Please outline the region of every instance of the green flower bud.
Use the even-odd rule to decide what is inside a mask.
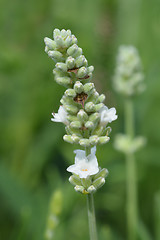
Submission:
[[[92,73],[94,70],[94,66],[89,66],[87,69],[89,73]]]
[[[87,94],[91,93],[94,88],[94,84],[92,83],[86,83],[84,86],[84,92]]]
[[[96,191],[96,189],[92,184],[87,190],[88,193],[95,193]]]
[[[65,94],[67,97],[71,97],[74,98],[76,95],[76,93],[74,89],[69,89],[71,88],[67,89],[65,92]]]
[[[53,38],[55,38],[55,37],[60,35],[61,33],[59,29],[54,29],[53,34]]]
[[[67,72],[67,65],[64,63],[59,62],[55,65],[56,67],[57,68],[63,71],[63,72]]]
[[[67,29],[69,30],[66,31],[68,36],[71,36],[71,30]]]
[[[99,112],[100,110],[104,105],[103,103],[98,103],[100,104],[96,104],[95,107],[95,111]]]
[[[78,70],[77,75],[77,77],[80,78],[84,78],[87,74],[87,68],[83,67],[82,67]]]
[[[83,194],[87,194],[87,193],[83,186],[76,185],[74,188],[76,192],[83,193]]]
[[[94,123],[90,121],[88,121],[85,123],[85,127],[89,129],[92,129],[94,127]]]
[[[82,55],[78,57],[75,62],[77,68],[81,67],[83,64],[85,60],[85,59],[84,55]]]
[[[76,186],[77,185],[81,185],[81,180],[77,177],[75,175],[71,175],[69,178],[69,182],[73,185]]]
[[[66,61],[67,68],[70,69],[74,68],[75,64],[75,59],[73,57],[69,56]]]
[[[62,37],[60,36],[56,36],[55,39],[55,43],[56,41],[57,48],[65,48],[65,43]]]
[[[50,39],[51,38],[45,37],[44,40],[46,46],[51,50],[55,49],[56,47],[56,42],[55,41]]]
[[[104,130],[103,126],[99,125],[94,129],[95,130],[91,133],[95,135],[101,136]]]
[[[78,112],[77,117],[81,122],[83,122],[87,121],[88,117],[87,113],[82,109]]]
[[[94,181],[92,182],[94,183],[92,183],[95,188],[98,189],[104,185],[105,183],[105,178],[102,178],[100,177]]]
[[[96,122],[98,121],[100,117],[99,113],[94,113],[89,116],[89,121]]]
[[[71,79],[68,77],[58,77],[54,79],[56,80],[55,81],[61,85],[66,86],[70,84],[71,83]]]
[[[64,29],[62,29],[61,32],[61,36],[64,38],[68,37],[67,36],[67,31]]]
[[[93,178],[93,181],[101,177],[102,178],[106,178],[109,172],[108,171],[106,168],[101,169]]]
[[[96,145],[99,141],[99,137],[96,135],[94,135],[90,137],[89,140],[90,144],[92,145]]]
[[[64,135],[63,138],[63,140],[69,143],[73,144],[74,142],[74,140],[73,140],[71,135]]]
[[[91,102],[87,102],[85,105],[85,109],[87,112],[91,112],[95,111],[95,105]]]
[[[83,51],[81,50],[83,49],[78,47],[78,49],[73,55],[74,58],[76,58],[82,55]],[[85,63],[85,60],[84,61]]]
[[[86,68],[88,65],[88,63],[87,59],[85,59],[83,64]],[[88,71],[88,70],[87,69],[87,71]]]
[[[111,139],[107,136],[101,136],[103,137],[99,137],[99,144],[104,144],[106,143]]]
[[[52,58],[55,62],[62,61],[63,59],[63,57],[62,53],[61,53],[58,51],[48,51],[48,56]]]
[[[74,83],[74,88],[75,92],[79,94],[83,92],[83,85],[80,81],[76,81],[75,85]]]
[[[77,44],[77,39],[73,34],[72,36],[72,42],[73,44]]]
[[[105,96],[106,95],[102,94],[98,97],[97,102],[100,103],[104,102],[105,98]]]
[[[72,45],[72,46],[68,48],[67,53],[69,56],[73,56],[78,50],[78,46],[76,44]]]
[[[66,49],[67,48],[72,45],[72,37],[71,36],[67,36],[67,37],[64,42],[65,44]]]
[[[90,145],[89,139],[82,138],[81,140],[80,138],[79,144],[84,147],[89,147]]]
[[[81,128],[81,122],[79,121],[74,121],[70,123],[70,126],[73,128],[77,128],[77,129]]]
[[[76,114],[78,112],[78,108],[76,106],[72,105],[64,105],[64,107],[68,113],[69,112],[71,114]]]
[[[85,178],[83,178],[82,177],[81,182],[85,189],[87,189],[91,184],[91,178],[89,177]]]
[[[72,115],[68,115],[67,118],[67,120],[71,121],[69,122],[76,121],[79,119],[77,117]]]
[[[72,140],[75,141],[73,142],[78,144],[80,140],[80,136],[79,138],[76,134],[72,134]]]

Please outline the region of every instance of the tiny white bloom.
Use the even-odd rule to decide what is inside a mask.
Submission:
[[[100,113],[100,124],[103,126],[107,125],[107,123],[110,123],[118,118],[118,116],[116,114],[116,109],[114,107],[109,109],[107,108],[109,107],[105,106],[101,108]]]
[[[75,164],[68,167],[67,170],[69,172],[75,173],[75,174],[79,175],[80,178],[86,178],[91,175],[93,175],[99,172],[99,169],[97,159],[95,155],[96,149],[96,147],[93,147],[91,150],[91,155],[90,153],[87,157],[85,154],[85,151],[81,150],[75,150],[74,153],[76,153],[75,160]]]
[[[52,114],[54,118],[51,118],[51,121],[57,122],[61,122],[65,124],[66,125],[70,124],[69,123],[67,119],[67,113],[62,105],[61,107],[60,105],[58,112],[59,113],[52,113]]]

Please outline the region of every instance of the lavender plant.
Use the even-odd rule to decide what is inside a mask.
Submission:
[[[108,174],[108,169],[99,167],[96,155],[96,146],[98,145],[107,143],[110,139],[109,135],[111,129],[108,124],[117,119],[116,110],[115,108],[108,109],[108,107],[104,105],[105,96],[97,92],[94,85],[91,81],[94,68],[93,66],[88,66],[88,62],[83,53],[82,49],[77,44],[77,38],[73,35],[72,35],[70,30],[64,30],[55,29],[53,33],[53,40],[47,37],[44,39],[45,45],[45,51],[48,55],[55,62],[55,66],[53,70],[54,78],[57,83],[67,88],[60,101],[61,104],[57,113],[52,113],[53,117],[51,120],[54,122],[62,122],[65,126],[66,133],[63,138],[66,142],[73,144],[78,144],[83,149],[78,149],[74,151],[75,155],[75,163],[67,168],[67,171],[72,173],[69,179],[70,183],[74,185],[75,192],[76,191],[87,195],[87,200],[90,235],[90,240],[96,240],[97,238],[93,195],[105,182],[105,178]]]
[[[145,138],[141,136],[135,136],[134,116],[133,105],[133,98],[145,90],[144,80],[143,82],[144,78],[142,71],[141,61],[138,52],[136,48],[132,46],[120,46],[117,58],[117,63],[115,71],[115,75],[113,81],[113,86],[116,91],[124,97],[125,122],[125,134],[117,134],[115,141],[115,148],[120,151],[124,153],[126,157],[126,171],[127,193],[127,214],[128,236],[128,240],[133,240],[137,239],[138,225],[138,214],[137,191],[137,180],[136,175],[137,171],[136,169],[135,152],[139,150],[146,142]]]

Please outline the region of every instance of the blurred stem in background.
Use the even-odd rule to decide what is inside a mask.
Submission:
[[[129,152],[127,153],[126,154],[126,170],[127,198],[127,205],[126,203],[127,211],[127,220],[128,236],[128,240],[133,240],[137,239],[137,230],[138,216],[137,197],[137,191],[136,172],[136,160],[133,152]],[[134,137],[134,117],[133,102],[133,98],[129,97],[125,99],[125,127],[126,135],[131,139],[135,138]]]
[[[126,181],[127,187],[126,185],[127,203],[126,205],[127,209],[127,218],[128,240],[136,240],[138,231],[138,221],[139,221],[138,217],[137,190],[136,169],[136,165],[135,152],[145,144],[145,138],[141,136],[135,136],[134,120],[133,97],[142,92],[146,88],[143,82],[144,78],[142,71],[140,58],[138,52],[136,48],[132,46],[120,46],[117,58],[117,65],[116,67],[113,85],[116,91],[120,93],[124,97],[125,129],[125,134],[117,134],[115,141],[115,148],[121,151],[125,154],[126,160]]]

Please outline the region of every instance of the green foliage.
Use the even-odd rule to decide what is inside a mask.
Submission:
[[[150,1],[141,0],[131,1],[124,0],[120,1],[89,0],[81,1],[76,0],[30,1],[7,1],[2,0],[0,4],[0,25],[1,29],[0,42],[0,143],[0,197],[1,201],[0,212],[0,239],[11,240],[43,240],[46,225],[49,201],[52,194],[58,187],[63,192],[63,209],[54,235],[56,240],[67,239],[88,239],[88,228],[85,196],[78,195],[73,191],[72,187],[67,181],[69,174],[64,170],[73,163],[73,147],[61,139],[65,131],[63,127],[58,124],[53,124],[50,120],[52,111],[57,112],[57,107],[64,90],[63,86],[59,86],[53,81],[52,66],[52,60],[46,60],[43,39],[49,32],[52,37],[52,29],[57,28],[71,29],[77,37],[80,44],[89,63],[95,66],[93,81],[100,93],[105,92],[107,106],[116,106],[119,118],[113,125],[112,140],[105,146],[100,146],[97,152],[97,157],[101,159],[101,166],[108,168],[110,174],[104,186],[96,196],[95,201],[99,235],[101,239],[122,240],[126,239],[126,222],[124,210],[125,204],[125,165],[122,155],[114,150],[112,145],[115,134],[122,131],[123,121],[123,107],[121,99],[112,89],[112,77],[114,72],[115,58],[119,45],[124,44],[136,45],[141,57],[145,75],[146,89],[145,93],[135,99],[136,115],[136,132],[148,139],[147,146],[137,153],[139,201],[139,207],[142,225],[140,224],[140,239],[159,239],[158,222],[160,218],[159,209],[159,202],[154,198],[159,199],[160,163],[159,159],[160,153],[159,143],[160,137],[159,119],[160,115],[159,108],[160,96],[159,92],[160,84],[159,78],[160,74],[160,50],[159,45],[160,39],[159,16],[160,4],[158,0]]]

